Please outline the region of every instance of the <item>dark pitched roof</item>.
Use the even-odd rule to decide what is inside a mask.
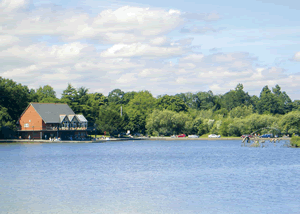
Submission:
[[[64,114],[65,115],[73,115],[75,114],[71,108],[66,104],[50,103],[52,104],[44,103],[31,103],[31,104],[37,112],[42,118],[45,123],[60,123],[60,115]]]

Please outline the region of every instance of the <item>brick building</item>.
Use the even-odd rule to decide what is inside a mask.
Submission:
[[[59,137],[62,139],[81,139],[87,137],[87,128],[88,122],[83,115],[76,115],[73,111],[67,104],[53,103],[30,103],[24,111],[20,117],[18,121],[19,129],[19,136],[24,139],[49,139],[49,137]]]

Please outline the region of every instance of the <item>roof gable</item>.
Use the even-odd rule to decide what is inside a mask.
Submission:
[[[65,122],[69,122],[67,115],[60,115],[60,123]]]
[[[76,115],[76,117],[77,117],[79,122],[87,122],[87,119],[82,115]]]
[[[73,115],[67,115],[68,118],[70,122],[73,122],[73,120],[75,116],[75,114],[71,114]]]
[[[42,118],[45,123],[60,123],[61,117],[59,116],[64,115],[74,115],[74,113],[72,109],[66,104],[52,103],[31,103],[31,104],[37,112]]]

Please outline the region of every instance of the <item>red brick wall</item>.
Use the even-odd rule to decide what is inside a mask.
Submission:
[[[19,121],[20,127],[21,125],[21,130],[42,130],[42,127],[44,123],[42,119],[36,111],[32,106],[31,104],[20,118]],[[29,125],[29,127],[25,128],[24,126],[27,122]],[[33,125],[34,127],[34,128],[32,127]]]

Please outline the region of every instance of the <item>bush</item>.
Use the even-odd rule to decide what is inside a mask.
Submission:
[[[290,142],[291,142],[291,146],[294,147],[300,147],[300,137],[298,136],[293,135]]]

